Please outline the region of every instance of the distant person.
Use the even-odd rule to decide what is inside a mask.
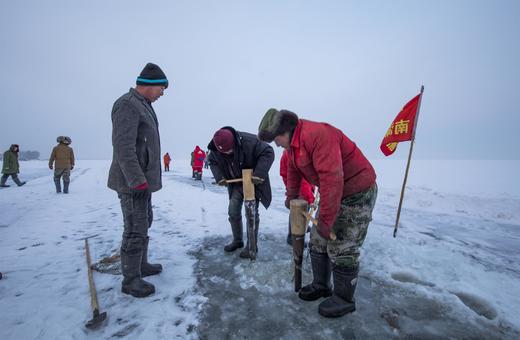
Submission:
[[[208,159],[209,154],[210,152],[208,149],[206,152],[206,157],[204,161],[204,168],[207,169],[209,168]]]
[[[74,155],[73,149],[70,147],[71,141],[70,137],[63,136],[59,136],[57,139],[58,145],[53,148],[51,155],[49,159],[49,169],[54,169],[54,180],[56,191],[56,193],[61,193],[61,179],[63,176],[63,193],[67,194],[69,192],[70,174],[71,170],[73,170],[75,164]]]
[[[153,220],[152,204],[151,200],[152,194],[162,188],[161,173],[161,156],[158,122],[152,103],[161,97],[168,86],[168,80],[160,67],[148,62],[137,79],[135,87],[115,101],[112,111],[112,135],[113,157],[108,180],[108,187],[116,191],[120,200],[123,215],[124,227],[121,249],[121,261],[123,278],[122,285],[122,292],[137,297],[145,297],[155,293],[154,285],[142,279],[142,277],[159,274],[162,270],[162,265],[148,263],[148,247],[149,241],[148,232]]]
[[[274,160],[274,149],[266,143],[261,141],[253,134],[237,131],[231,127],[224,127],[216,132],[208,146],[210,153],[209,164],[216,182],[220,185],[227,186],[229,197],[228,215],[233,237],[233,241],[224,247],[225,252],[232,252],[244,246],[243,239],[242,207],[244,198],[243,183],[232,183],[228,185],[226,181],[232,179],[242,178],[242,169],[253,169],[253,182],[255,186],[256,206],[255,233],[258,246],[258,236],[260,219],[258,213],[259,201],[268,209],[272,198],[269,176],[269,170]],[[249,247],[245,247],[240,254],[240,258],[250,258]]]
[[[202,177],[203,167],[204,161],[206,157],[206,153],[197,145],[192,153],[192,156],[193,160],[192,165],[193,177],[200,180]]]
[[[167,172],[171,171],[170,170],[169,166],[171,161],[171,158],[169,154],[170,153],[166,153],[163,158],[165,171]]]
[[[315,199],[313,191],[315,187],[311,185],[304,179],[302,179],[299,193],[299,197],[307,201],[309,205],[313,204]],[[280,160],[280,175],[282,178],[287,191],[287,175],[289,163],[289,158],[287,150],[284,150],[282,156]],[[289,217],[289,223],[287,239],[287,244],[292,245],[291,228],[291,223]]]
[[[5,183],[10,175],[12,179],[18,186],[23,186],[27,182],[21,182],[18,177],[19,169],[19,160],[18,162],[19,154],[19,144],[12,144],[8,150],[4,152],[3,157],[2,176],[0,182],[0,187],[10,187]]]
[[[338,317],[356,310],[354,297],[359,269],[360,249],[365,239],[377,196],[376,174],[372,166],[355,143],[338,129],[328,124],[301,119],[293,112],[285,110],[268,109],[259,126],[259,139],[268,142],[272,142],[288,151],[289,162],[287,180],[287,192],[286,207],[289,208],[289,201],[299,197],[302,179],[319,187],[320,197],[317,227],[312,228],[310,242],[311,261],[313,276],[312,283],[302,288],[299,293],[301,300],[312,301],[324,297],[330,297],[319,304],[318,312],[324,317]],[[331,264],[334,284],[332,291],[330,283]]]

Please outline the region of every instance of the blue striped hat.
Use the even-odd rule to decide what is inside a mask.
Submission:
[[[136,85],[147,86],[163,86],[168,87],[168,81],[165,74],[158,65],[152,63],[148,63],[143,69],[136,81]]]

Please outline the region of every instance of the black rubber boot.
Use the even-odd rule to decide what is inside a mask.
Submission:
[[[249,251],[249,238],[248,240],[245,248],[240,252],[239,257],[246,259],[252,258],[251,257]],[[259,221],[258,214],[255,220],[255,231],[256,249],[256,253],[258,253],[258,239],[259,225]]]
[[[313,277],[313,282],[310,284],[302,287],[298,295],[300,299],[307,301],[314,301],[323,297],[330,297],[332,293],[330,281],[331,277],[331,264],[327,253],[317,253],[312,251],[310,252]]]
[[[144,242],[143,250],[143,254],[141,260],[141,277],[151,276],[152,275],[156,275],[162,272],[162,265],[160,264],[154,264],[148,263],[148,249],[149,237],[147,237]]]
[[[2,176],[0,180],[0,187],[9,187],[9,185],[6,185],[6,182],[8,177]]]
[[[65,182],[64,180],[63,193],[68,194],[69,192],[69,183],[71,182]]]
[[[56,193],[60,193],[62,192],[61,187],[60,179],[54,179],[54,181],[56,189]]]
[[[333,265],[334,287],[334,291],[333,296],[319,304],[319,314],[325,317],[333,318],[342,316],[348,313],[354,312],[356,309],[354,295],[357,283],[359,267],[354,268],[344,267]]]
[[[24,185],[26,184],[25,180],[24,182],[20,181],[17,175],[13,175],[12,178],[13,180],[19,187]]]
[[[142,247],[142,240],[135,240],[130,248],[128,252],[121,249],[121,266],[123,275],[122,292],[139,298],[149,296],[155,292],[155,287],[151,284],[141,279],[141,264],[143,248]],[[137,241],[141,241],[141,245],[137,245]]]
[[[241,218],[239,219],[235,219],[229,218],[229,221],[231,226],[233,237],[233,241],[224,247],[225,252],[232,252],[240,248],[244,248],[243,235],[243,223]]]

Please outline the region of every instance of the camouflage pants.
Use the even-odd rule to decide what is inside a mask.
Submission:
[[[318,253],[327,253],[332,262],[339,266],[354,268],[359,264],[360,249],[365,239],[367,232],[369,223],[372,219],[372,212],[374,208],[377,196],[377,186],[375,183],[372,187],[365,191],[346,197],[342,199],[339,213],[335,221],[332,229],[338,239],[334,240],[327,240],[319,235],[315,226],[311,229],[310,245],[311,251]]]
[[[58,181],[58,183],[63,176],[63,182],[70,182],[70,168],[56,168],[54,171],[54,181]]]
[[[153,220],[153,214],[151,200],[151,193],[143,198],[135,198],[130,194],[119,193],[118,196],[120,200],[122,210],[124,225],[124,229],[122,237],[122,243],[121,248],[123,251],[130,252],[141,250],[145,240],[148,236],[148,232]]]

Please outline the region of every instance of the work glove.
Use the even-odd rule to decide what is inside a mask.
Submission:
[[[148,195],[149,191],[149,187],[147,182],[145,182],[135,187],[131,188],[131,191],[133,198],[138,199],[142,199],[146,197]]]
[[[220,186],[226,186],[227,188],[228,184],[226,179],[221,179],[217,184]]]
[[[252,176],[251,179],[252,183],[255,185],[259,185],[263,183],[264,181],[264,179],[256,176]]]
[[[53,165],[49,165],[49,169],[52,170],[53,170]]]

